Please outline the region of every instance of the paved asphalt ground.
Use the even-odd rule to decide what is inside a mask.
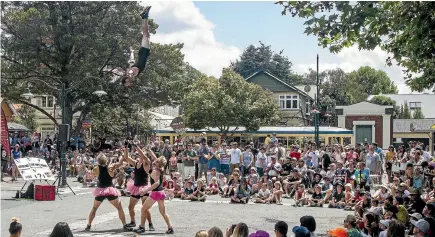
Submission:
[[[49,201],[41,202],[30,200],[16,200],[12,198],[24,183],[21,179],[18,183],[1,182],[1,236],[9,236],[8,229],[11,217],[19,217],[23,225],[23,237],[32,236],[38,237],[48,236],[57,222],[67,222],[76,237],[95,236],[134,236],[134,233],[122,232],[121,224],[116,211],[108,202],[103,203],[98,211],[90,232],[82,232],[86,225],[89,211],[92,206],[93,198],[90,188],[83,188],[73,179],[69,179],[69,183],[78,195],[73,195],[68,188],[60,190],[63,201],[56,197],[56,201]],[[280,220],[286,221],[289,225],[290,229],[294,226],[299,224],[299,218],[304,215],[311,215],[315,217],[317,224],[317,233],[323,234],[330,229],[342,225],[345,216],[353,213],[341,210],[325,208],[318,208],[292,207],[293,201],[285,198],[283,206],[273,205],[249,204],[245,205],[235,204],[229,204],[229,199],[223,199],[213,195],[204,203],[182,201],[175,199],[166,203],[167,211],[171,219],[175,232],[174,236],[186,237],[195,235],[197,231],[217,226],[223,230],[235,223],[245,222],[249,227],[251,233],[259,229],[265,230],[272,234],[276,222]],[[156,231],[143,234],[145,236],[165,236],[166,226],[155,205],[151,212]],[[122,196],[122,202],[128,223],[130,221],[127,208],[128,198]],[[136,221],[140,219],[140,206],[139,203],[136,207]],[[8,181],[9,177],[4,179]]]

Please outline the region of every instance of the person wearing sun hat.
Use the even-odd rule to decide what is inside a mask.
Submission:
[[[425,237],[427,233],[428,233],[430,229],[430,225],[429,222],[424,219],[421,219],[417,221],[413,220],[411,220],[411,223],[414,227],[413,233],[415,237]]]
[[[347,237],[348,235],[347,230],[343,227],[339,227],[334,229],[328,232],[329,236],[334,237]]]

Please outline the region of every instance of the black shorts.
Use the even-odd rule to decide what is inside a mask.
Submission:
[[[136,199],[141,199],[143,197],[149,197],[149,193],[144,194],[146,195],[130,195],[130,197],[132,197]]]
[[[387,170],[391,171],[392,169],[392,163],[390,162],[386,162],[386,170]]]
[[[117,199],[119,197],[117,196],[98,196],[100,197],[95,197],[95,200],[101,202],[105,200],[107,198],[108,201],[112,201]]]

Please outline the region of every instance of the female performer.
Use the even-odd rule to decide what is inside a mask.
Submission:
[[[140,15],[142,19],[142,27],[143,35],[141,43],[141,47],[138,54],[138,59],[137,61],[131,68],[127,69],[127,74],[125,78],[123,78],[123,82],[126,87],[130,87],[136,76],[140,74],[145,68],[147,61],[147,59],[150,53],[150,36],[148,22],[149,13],[151,8],[151,6],[146,6]]]
[[[134,165],[134,182],[127,184],[127,189],[130,194],[129,211],[131,222],[126,226],[131,227],[136,227],[135,218],[135,213],[134,208],[140,198],[143,204],[150,194],[146,193],[142,196],[141,191],[142,190],[149,187],[148,180],[148,171],[152,169],[150,169],[150,164],[149,159],[145,158],[144,159],[145,155],[140,148],[136,146],[136,148],[139,153],[140,157],[139,161],[136,161],[129,157],[128,154],[129,149],[124,147],[124,155],[122,159],[121,157],[120,163],[122,163],[125,159],[129,164]],[[152,223],[151,216],[149,210],[144,213],[149,223],[149,230],[153,231],[155,230]]]
[[[93,170],[94,176],[98,176],[98,184],[97,188],[92,191],[95,197],[93,206],[89,215],[87,227],[86,226],[85,231],[90,231],[92,222],[95,217],[97,210],[106,197],[110,203],[118,210],[118,214],[123,226],[124,231],[130,231],[133,229],[127,226],[123,209],[120,201],[118,198],[120,195],[119,191],[113,187],[114,169],[120,164],[112,164],[108,165],[108,158],[102,153],[100,153],[97,158],[98,165]]]
[[[141,192],[146,193],[151,190],[149,198],[145,200],[142,206],[141,213],[141,223],[135,231],[137,233],[145,233],[145,225],[146,213],[153,205],[156,201],[158,204],[159,210],[165,221],[168,227],[166,234],[174,234],[174,231],[170,221],[169,217],[166,213],[165,206],[165,197],[166,197],[163,186],[163,180],[164,168],[167,162],[165,156],[161,156],[152,162],[152,171],[150,176],[150,180],[151,186]],[[155,158],[154,153],[150,150],[148,150],[151,156]]]

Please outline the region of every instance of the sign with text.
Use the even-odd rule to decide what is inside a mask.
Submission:
[[[172,129],[177,130],[185,128],[185,126],[183,118],[179,117],[177,117],[173,119],[170,125],[170,126]]]
[[[44,159],[36,158],[21,158],[19,159],[15,159],[14,161],[20,173],[24,180],[50,180],[54,181],[55,179],[54,175],[51,172],[47,163]]]

